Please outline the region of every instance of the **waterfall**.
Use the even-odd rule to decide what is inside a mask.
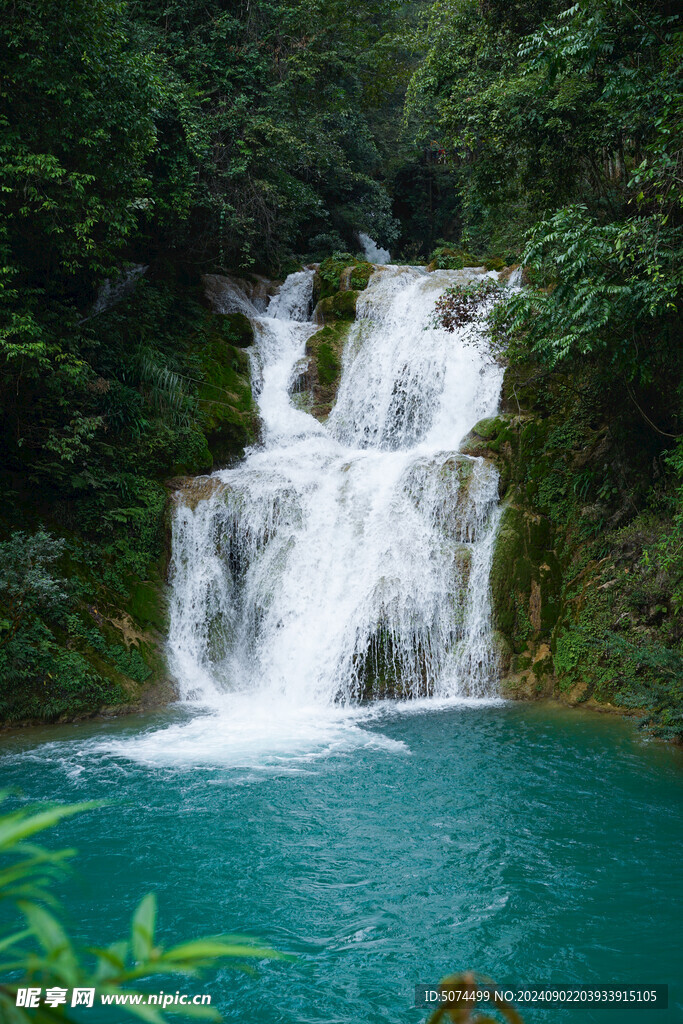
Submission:
[[[252,354],[253,379],[262,423],[262,440],[238,466],[195,481],[178,494],[173,523],[170,647],[171,662],[184,699],[219,705],[229,697],[268,714],[276,707],[353,707],[366,698],[483,697],[495,694],[496,665],[490,620],[488,579],[498,512],[498,475],[491,463],[459,453],[459,444],[476,421],[497,411],[502,375],[477,324],[451,333],[429,325],[436,298],[450,285],[484,276],[481,270],[425,272],[424,268],[380,266],[358,300],[358,315],[346,341],[338,399],[325,425],[294,403],[291,391],[305,355],[306,341],[318,328],[311,321],[313,270],[291,274],[263,312],[250,309],[257,339]]]
[[[364,254],[367,261],[377,265],[386,265],[390,263],[390,255],[389,251],[378,246],[372,238],[364,232],[360,232],[358,236]]]

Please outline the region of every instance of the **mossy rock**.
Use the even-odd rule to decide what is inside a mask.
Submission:
[[[156,630],[161,634],[165,634],[168,628],[168,604],[165,589],[165,582],[163,574],[165,570],[165,558],[162,558],[149,574],[154,579],[146,580],[136,580],[132,583],[128,600],[126,604],[126,610],[133,620],[144,629],[151,628]]]
[[[311,399],[309,412],[323,422],[329,414],[334,403],[340,383],[343,351],[351,326],[348,321],[334,321],[319,330],[308,339],[306,346],[306,352],[309,359],[305,380]]]
[[[447,246],[441,246],[433,251],[430,256],[430,260],[426,270],[431,271],[439,269],[454,270],[459,270],[468,267],[478,267],[482,265],[481,261],[474,258],[472,254],[463,249],[445,245]]]
[[[369,280],[375,268],[372,264],[358,259],[349,253],[337,253],[321,262],[315,275],[313,291],[314,303],[331,297],[340,291],[354,290],[358,291],[366,288]]]
[[[340,360],[331,342],[327,341],[320,341],[317,347],[316,357],[318,381],[323,387],[338,383],[341,367]]]
[[[351,271],[350,278],[350,289],[358,291],[364,290],[367,287],[369,280],[376,268],[373,264],[366,262],[356,262]]]
[[[509,641],[505,635],[498,630],[494,630],[492,634],[492,644],[498,668],[503,675],[507,674],[510,668],[512,656],[512,651]]]
[[[499,494],[501,498],[505,496],[509,486],[519,469],[517,465],[519,448],[519,425],[508,416],[500,415],[480,420],[463,441],[460,447],[462,453],[470,456],[488,458],[495,463],[499,472]]]
[[[555,372],[551,375],[541,370],[537,364],[526,362],[514,362],[507,366],[504,375],[501,396],[501,409],[504,413],[548,415],[557,398],[558,386],[564,382],[571,387],[571,380],[566,376]]]
[[[500,271],[506,268],[506,262],[501,257],[493,257],[484,261],[484,266],[487,271]]]
[[[214,334],[198,353],[205,382],[199,387],[199,401],[202,427],[214,465],[225,465],[242,456],[246,446],[255,440],[257,427],[256,410],[251,390],[249,357],[244,350],[227,342],[220,336]]]
[[[357,680],[356,691],[357,698],[363,700],[399,699],[407,697],[414,689],[416,680],[413,672],[414,666],[405,666],[407,673],[402,669],[402,660],[396,648],[391,631],[384,625],[378,625],[368,643],[364,654],[356,659],[355,672]],[[422,690],[427,696],[429,688],[427,681],[427,655],[423,649],[418,656],[418,674],[422,676]]]
[[[354,320],[356,316],[357,291],[340,291],[329,297],[322,299],[317,305],[314,311],[314,320],[318,323],[326,324],[335,319]]]
[[[356,316],[357,297],[358,295],[357,291],[350,290],[343,292],[339,292],[332,298],[332,309],[335,316],[341,319],[353,320]]]
[[[234,346],[241,348],[246,348],[250,346],[254,343],[254,331],[252,323],[246,315],[240,312],[225,314],[224,318],[226,325],[227,341],[231,342]]]
[[[478,437],[485,440],[492,440],[498,436],[508,425],[508,420],[501,416],[496,416],[483,419],[478,421],[472,429],[472,433]]]
[[[456,575],[460,584],[464,588],[468,584],[471,571],[472,559],[472,545],[464,544],[458,544],[455,550],[453,558],[454,567]]]
[[[532,515],[519,508],[509,505],[503,511],[495,543],[490,577],[494,626],[508,639],[513,652],[520,653],[531,643],[538,643],[544,638],[548,640],[559,618],[561,603],[562,568],[553,547],[553,533],[550,522],[543,517]]]

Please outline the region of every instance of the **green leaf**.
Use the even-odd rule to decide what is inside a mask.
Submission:
[[[283,958],[283,955],[269,949],[243,944],[236,944],[224,942],[220,937],[196,940],[178,945],[164,952],[160,959],[166,962],[177,962],[184,961],[190,964],[195,961],[201,961],[226,957],[253,958],[265,959]]]
[[[15,845],[23,839],[46,829],[53,827],[61,821],[85,810],[93,809],[102,805],[102,801],[90,801],[77,804],[54,807],[31,815],[25,810],[19,810],[3,816],[0,820],[0,851]]]
[[[149,894],[139,903],[132,920],[132,946],[133,956],[136,961],[146,961],[152,956],[157,906],[155,894]]]

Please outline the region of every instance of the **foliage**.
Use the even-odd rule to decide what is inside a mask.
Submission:
[[[664,0],[652,3],[617,0],[580,0],[567,8],[561,3],[479,4],[472,0],[437,0],[430,11],[428,56],[411,81],[407,108],[418,121],[423,138],[438,132],[453,168],[462,203],[465,234],[478,248],[519,249],[526,230],[527,240],[522,256],[539,288],[512,295],[497,323],[512,340],[552,364],[598,352],[629,383],[647,387],[664,374],[675,373],[675,389],[682,373],[673,342],[680,332],[682,193],[680,168],[683,150],[680,65],[683,42],[680,15]],[[670,425],[681,398],[672,396],[666,422],[653,421],[661,430],[677,433]]]
[[[322,299],[329,298],[339,291],[341,287],[343,273],[348,272],[348,283],[350,288],[354,290],[363,290],[367,285],[369,278],[374,271],[373,265],[364,260],[359,259],[348,253],[337,251],[321,262],[318,268],[316,278],[316,299]]]
[[[34,1010],[15,1006],[18,987],[37,986],[44,988],[95,988],[98,996],[135,992],[139,983],[159,976],[180,975],[195,978],[203,968],[224,960],[239,967],[246,960],[279,955],[233,936],[215,936],[200,938],[164,948],[155,935],[157,904],[153,893],[143,898],[132,917],[130,938],[84,953],[75,945],[59,919],[59,906],[50,891],[74,850],[48,850],[26,840],[74,815],[98,807],[91,803],[42,808],[21,807],[0,815],[0,896],[12,909],[16,922],[0,937],[0,946],[4,959],[0,969],[4,977],[13,973],[14,980],[0,983],[0,1014],[10,1024],[46,1023],[73,1020],[67,1011],[42,1006]],[[164,1011],[151,1006],[137,1006],[122,1003],[125,1012],[151,1024],[162,1024],[167,1018]],[[171,1012],[193,1019],[221,1020],[217,1009],[206,1006],[179,1006]]]
[[[488,278],[481,281],[459,286],[454,286],[445,290],[436,302],[433,317],[433,325],[444,329],[450,332],[467,324],[484,319],[490,307],[490,298],[500,292],[495,282]]]
[[[32,523],[49,525],[61,575],[70,579],[58,601],[24,602],[21,625],[0,649],[0,715],[5,719],[69,717],[135,699],[136,686],[150,677],[152,663],[148,654],[125,638],[114,624],[126,618],[125,608],[137,580],[156,579],[156,563],[164,552],[167,492],[160,480],[179,472],[204,469],[237,456],[254,437],[254,412],[246,354],[232,342],[243,341],[230,319],[212,315],[200,304],[198,291],[168,274],[140,280],[131,296],[92,316],[80,328],[81,368],[77,377],[56,371],[34,376],[27,362],[15,379],[8,374],[0,386],[4,410],[5,448],[0,472],[12,493],[0,526],[7,537],[29,516]],[[16,544],[0,547],[0,558],[15,575],[26,571]],[[87,433],[72,430],[73,422],[90,424]]]
[[[623,706],[646,710],[641,725],[648,727],[657,735],[667,739],[680,739],[683,735],[683,652],[660,645],[636,646],[617,634],[611,634],[608,638],[608,645],[632,670],[621,680],[623,687],[617,694],[617,698]]]
[[[67,625],[67,612],[73,605],[73,590],[55,570],[55,564],[63,554],[66,543],[41,529],[32,535],[19,531],[13,533],[8,541],[0,543],[0,668],[2,682],[0,686],[0,712],[11,718],[17,702],[26,716],[54,717],[69,706],[76,712],[95,699],[103,702],[105,692],[97,675],[79,653],[64,645],[49,623],[71,636],[73,632]],[[60,684],[69,694],[54,702],[54,684],[56,679],[63,680]]]
[[[568,358],[602,352],[629,384],[650,385],[672,362],[680,373],[671,345],[680,327],[676,310],[683,279],[677,265],[682,231],[663,229],[657,217],[648,221],[641,218],[602,224],[590,215],[585,205],[581,204],[561,210],[532,229],[523,259],[540,273],[550,287],[519,292],[507,301],[505,308],[507,334],[522,336],[524,346],[552,365]]]
[[[467,267],[480,265],[470,253],[462,249],[454,247],[443,242],[430,253],[429,260],[430,266],[436,269],[458,270]]]
[[[665,462],[672,475],[671,487],[662,497],[662,503],[669,519],[670,527],[657,543],[644,553],[645,566],[657,566],[660,572],[666,575],[671,589],[671,605],[675,615],[680,616],[683,609],[683,438],[678,440],[676,446],[666,454]]]
[[[25,621],[27,616],[40,610],[52,610],[66,598],[63,581],[51,574],[52,567],[63,551],[64,542],[49,536],[43,529],[32,536],[19,531],[13,533],[8,541],[0,543],[0,643],[0,647],[6,646],[15,636]]]

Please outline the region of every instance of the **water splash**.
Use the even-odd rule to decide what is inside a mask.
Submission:
[[[488,578],[497,515],[497,472],[490,463],[458,453],[459,442],[477,420],[496,411],[502,376],[481,335],[464,331],[451,334],[428,326],[435,300],[447,286],[477,274],[476,270],[426,273],[422,268],[380,267],[357,302],[359,315],[347,344],[338,401],[325,426],[293,404],[290,390],[314,326],[309,321],[313,273],[306,270],[290,276],[262,316],[255,313],[254,375],[265,440],[235,469],[222,471],[180,493],[174,518],[170,646],[172,663],[184,697],[224,708],[226,700],[246,701],[254,714],[268,714],[273,707],[297,709],[353,707],[364,697],[478,697],[495,695],[496,662],[491,639]],[[208,495],[197,499],[197,487]]]

